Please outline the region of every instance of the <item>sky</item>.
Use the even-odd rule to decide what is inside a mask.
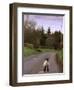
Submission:
[[[28,15],[28,20],[30,21],[31,20],[36,22],[36,27],[42,27],[42,25],[46,33],[48,29],[49,26],[52,33],[56,31],[62,31],[60,32],[64,33],[63,22],[63,17],[65,16],[60,15],[62,16],[58,15],[59,16],[55,15]],[[24,16],[24,22],[27,18],[27,15],[25,13]]]

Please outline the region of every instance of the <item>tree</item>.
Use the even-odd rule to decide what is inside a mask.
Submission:
[[[52,33],[46,40],[46,47],[49,48],[54,48],[54,38]]]
[[[40,44],[43,48],[44,47],[46,46],[46,39],[47,37],[45,33],[44,32],[44,28],[42,27],[41,33]]]
[[[41,30],[37,29],[36,28],[36,22],[33,20],[34,21],[30,20],[32,21],[28,21],[24,29],[24,43],[34,44],[33,45],[34,48],[39,48],[40,44]]]
[[[48,33],[47,31],[48,35],[50,35],[51,31],[50,30],[50,26],[48,29]]]
[[[32,36],[33,38],[32,37],[33,41],[34,48],[39,48],[40,44],[40,31],[39,30],[35,30],[31,33],[34,35]]]
[[[29,26],[31,30],[35,30],[36,22],[34,20],[30,20],[32,21],[29,21]]]
[[[28,21],[30,20],[26,21],[25,20],[24,29],[24,43],[28,43],[33,44],[33,39],[35,38],[33,32],[34,34],[36,23],[33,19],[33,21]]]
[[[54,48],[56,49],[60,49],[60,43],[63,42],[62,37],[61,39],[62,33],[59,31],[60,32],[56,31],[55,30],[54,37]]]

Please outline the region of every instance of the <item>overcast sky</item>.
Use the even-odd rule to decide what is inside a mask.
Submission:
[[[49,26],[51,30],[51,32],[58,31],[62,31],[60,32],[64,33],[63,22],[63,17],[65,16],[62,16],[58,15],[60,16],[52,15],[47,16],[49,15],[28,15],[28,20],[30,20],[35,21],[37,25],[35,26],[38,27],[42,27],[43,25],[44,30],[47,31]],[[25,13],[24,16],[24,22],[26,19],[27,15]]]

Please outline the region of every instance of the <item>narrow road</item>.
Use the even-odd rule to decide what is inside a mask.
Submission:
[[[39,55],[34,55],[24,58],[22,69],[23,74],[36,74],[40,73],[38,74],[44,73],[43,70],[43,63],[45,59],[45,58],[49,58],[49,65],[50,63],[49,69],[49,73],[59,73],[60,71],[59,66],[56,61],[56,53],[54,52],[45,52],[47,53],[37,54]]]

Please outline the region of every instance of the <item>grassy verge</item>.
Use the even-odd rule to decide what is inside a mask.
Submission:
[[[63,49],[58,51],[57,52],[58,56],[61,63],[63,63]]]
[[[60,71],[62,74],[63,70],[63,50],[58,50],[56,55],[56,59],[57,63],[59,66]]]
[[[35,54],[37,54],[37,51],[35,49],[27,48],[29,47],[24,47],[24,56],[29,56]]]
[[[36,49],[32,48],[24,47],[24,56],[27,56],[25,57],[32,55],[42,53],[47,52],[51,52],[56,51],[54,49],[50,49],[40,48]]]

